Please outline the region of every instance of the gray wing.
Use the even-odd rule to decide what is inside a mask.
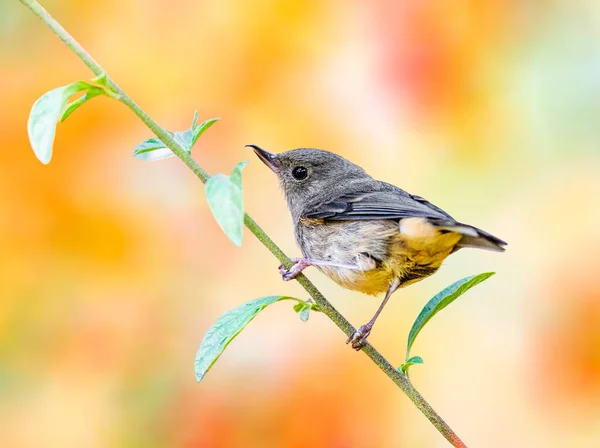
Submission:
[[[374,191],[354,192],[342,195],[331,201],[313,207],[302,216],[311,219],[320,219],[336,221],[351,220],[369,220],[378,219],[399,221],[400,219],[416,217],[425,218],[429,222],[444,231],[449,231],[464,234],[457,247],[474,247],[503,252],[506,242],[482,230],[470,225],[460,223],[455,220],[446,212],[421,197],[410,194],[389,184],[385,184],[385,189]]]
[[[442,210],[421,197],[412,195],[398,189],[398,190],[369,191],[365,192],[354,192],[342,195],[329,202],[318,205],[302,216],[311,219],[342,220],[364,220],[381,219],[398,220],[410,217],[419,217],[442,221],[448,224],[457,223],[452,217]]]

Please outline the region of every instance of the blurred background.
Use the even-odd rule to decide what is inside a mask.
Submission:
[[[298,255],[286,206],[273,176],[244,145],[252,142],[276,153],[300,146],[332,150],[363,166],[371,174],[430,200],[456,217],[501,237],[510,244],[505,254],[466,249],[449,258],[437,275],[395,294],[369,340],[396,365],[402,364],[408,329],[429,297],[459,278],[485,271],[498,272],[435,318],[420,336],[412,351],[426,362],[412,368],[413,383],[471,447],[600,447],[600,44],[600,4],[594,0],[313,1],[116,1],[49,0],[41,2],[155,120],[173,131],[188,128],[195,108],[202,119],[222,117],[195,146],[194,156],[209,173],[229,172],[238,160],[251,160],[244,173],[246,209],[289,255]],[[46,167],[36,160],[27,140],[26,123],[31,105],[44,91],[92,76],[85,66],[33,15],[17,1],[0,2],[0,131],[2,142],[0,173],[0,444],[4,447],[447,447],[446,441],[367,357],[344,346],[345,337],[326,317],[315,314],[304,324],[285,301],[266,309],[231,345],[200,385],[195,383],[193,358],[205,332],[224,311],[255,298],[278,293],[308,298],[298,284],[281,282],[274,257],[246,231],[242,248],[233,247],[211,217],[201,184],[177,158],[147,164],[130,157],[136,144],[152,135],[127,108],[106,98],[95,99],[58,127],[52,162]],[[380,300],[343,290],[314,270],[306,272],[350,322],[360,326],[370,318]]]

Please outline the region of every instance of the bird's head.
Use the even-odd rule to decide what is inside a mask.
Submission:
[[[327,151],[309,148],[300,148],[277,154],[271,153],[255,145],[246,145],[253,148],[256,154],[278,177],[280,185],[286,197],[290,210],[294,216],[300,216],[306,207],[332,199],[344,191],[344,187],[353,183],[358,180],[371,178],[363,169],[338,155]]]

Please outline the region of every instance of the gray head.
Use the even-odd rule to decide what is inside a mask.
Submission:
[[[258,157],[278,176],[280,185],[284,192],[291,212],[294,218],[301,216],[303,211],[308,209],[312,206],[328,201],[347,191],[352,184],[372,178],[363,169],[338,155],[327,151],[309,148],[300,148],[277,154],[272,154],[255,145],[246,145],[253,148]]]

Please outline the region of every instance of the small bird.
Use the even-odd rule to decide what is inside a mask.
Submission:
[[[327,151],[309,148],[300,148],[277,154],[273,154],[255,145],[245,145],[252,148],[256,154],[277,176],[293,218],[296,241],[304,257],[291,260],[295,263],[289,270],[281,265],[279,269],[284,281],[288,281],[299,275],[306,267],[313,266],[342,287],[371,295],[385,294],[384,299],[371,320],[357,329],[347,341],[357,351],[363,347],[377,318],[393,293],[398,289],[419,281],[435,273],[446,257],[465,246],[503,252],[506,242],[476,227],[458,222],[443,210],[419,196],[412,195],[394,185],[374,179],[360,167],[338,155]]]

